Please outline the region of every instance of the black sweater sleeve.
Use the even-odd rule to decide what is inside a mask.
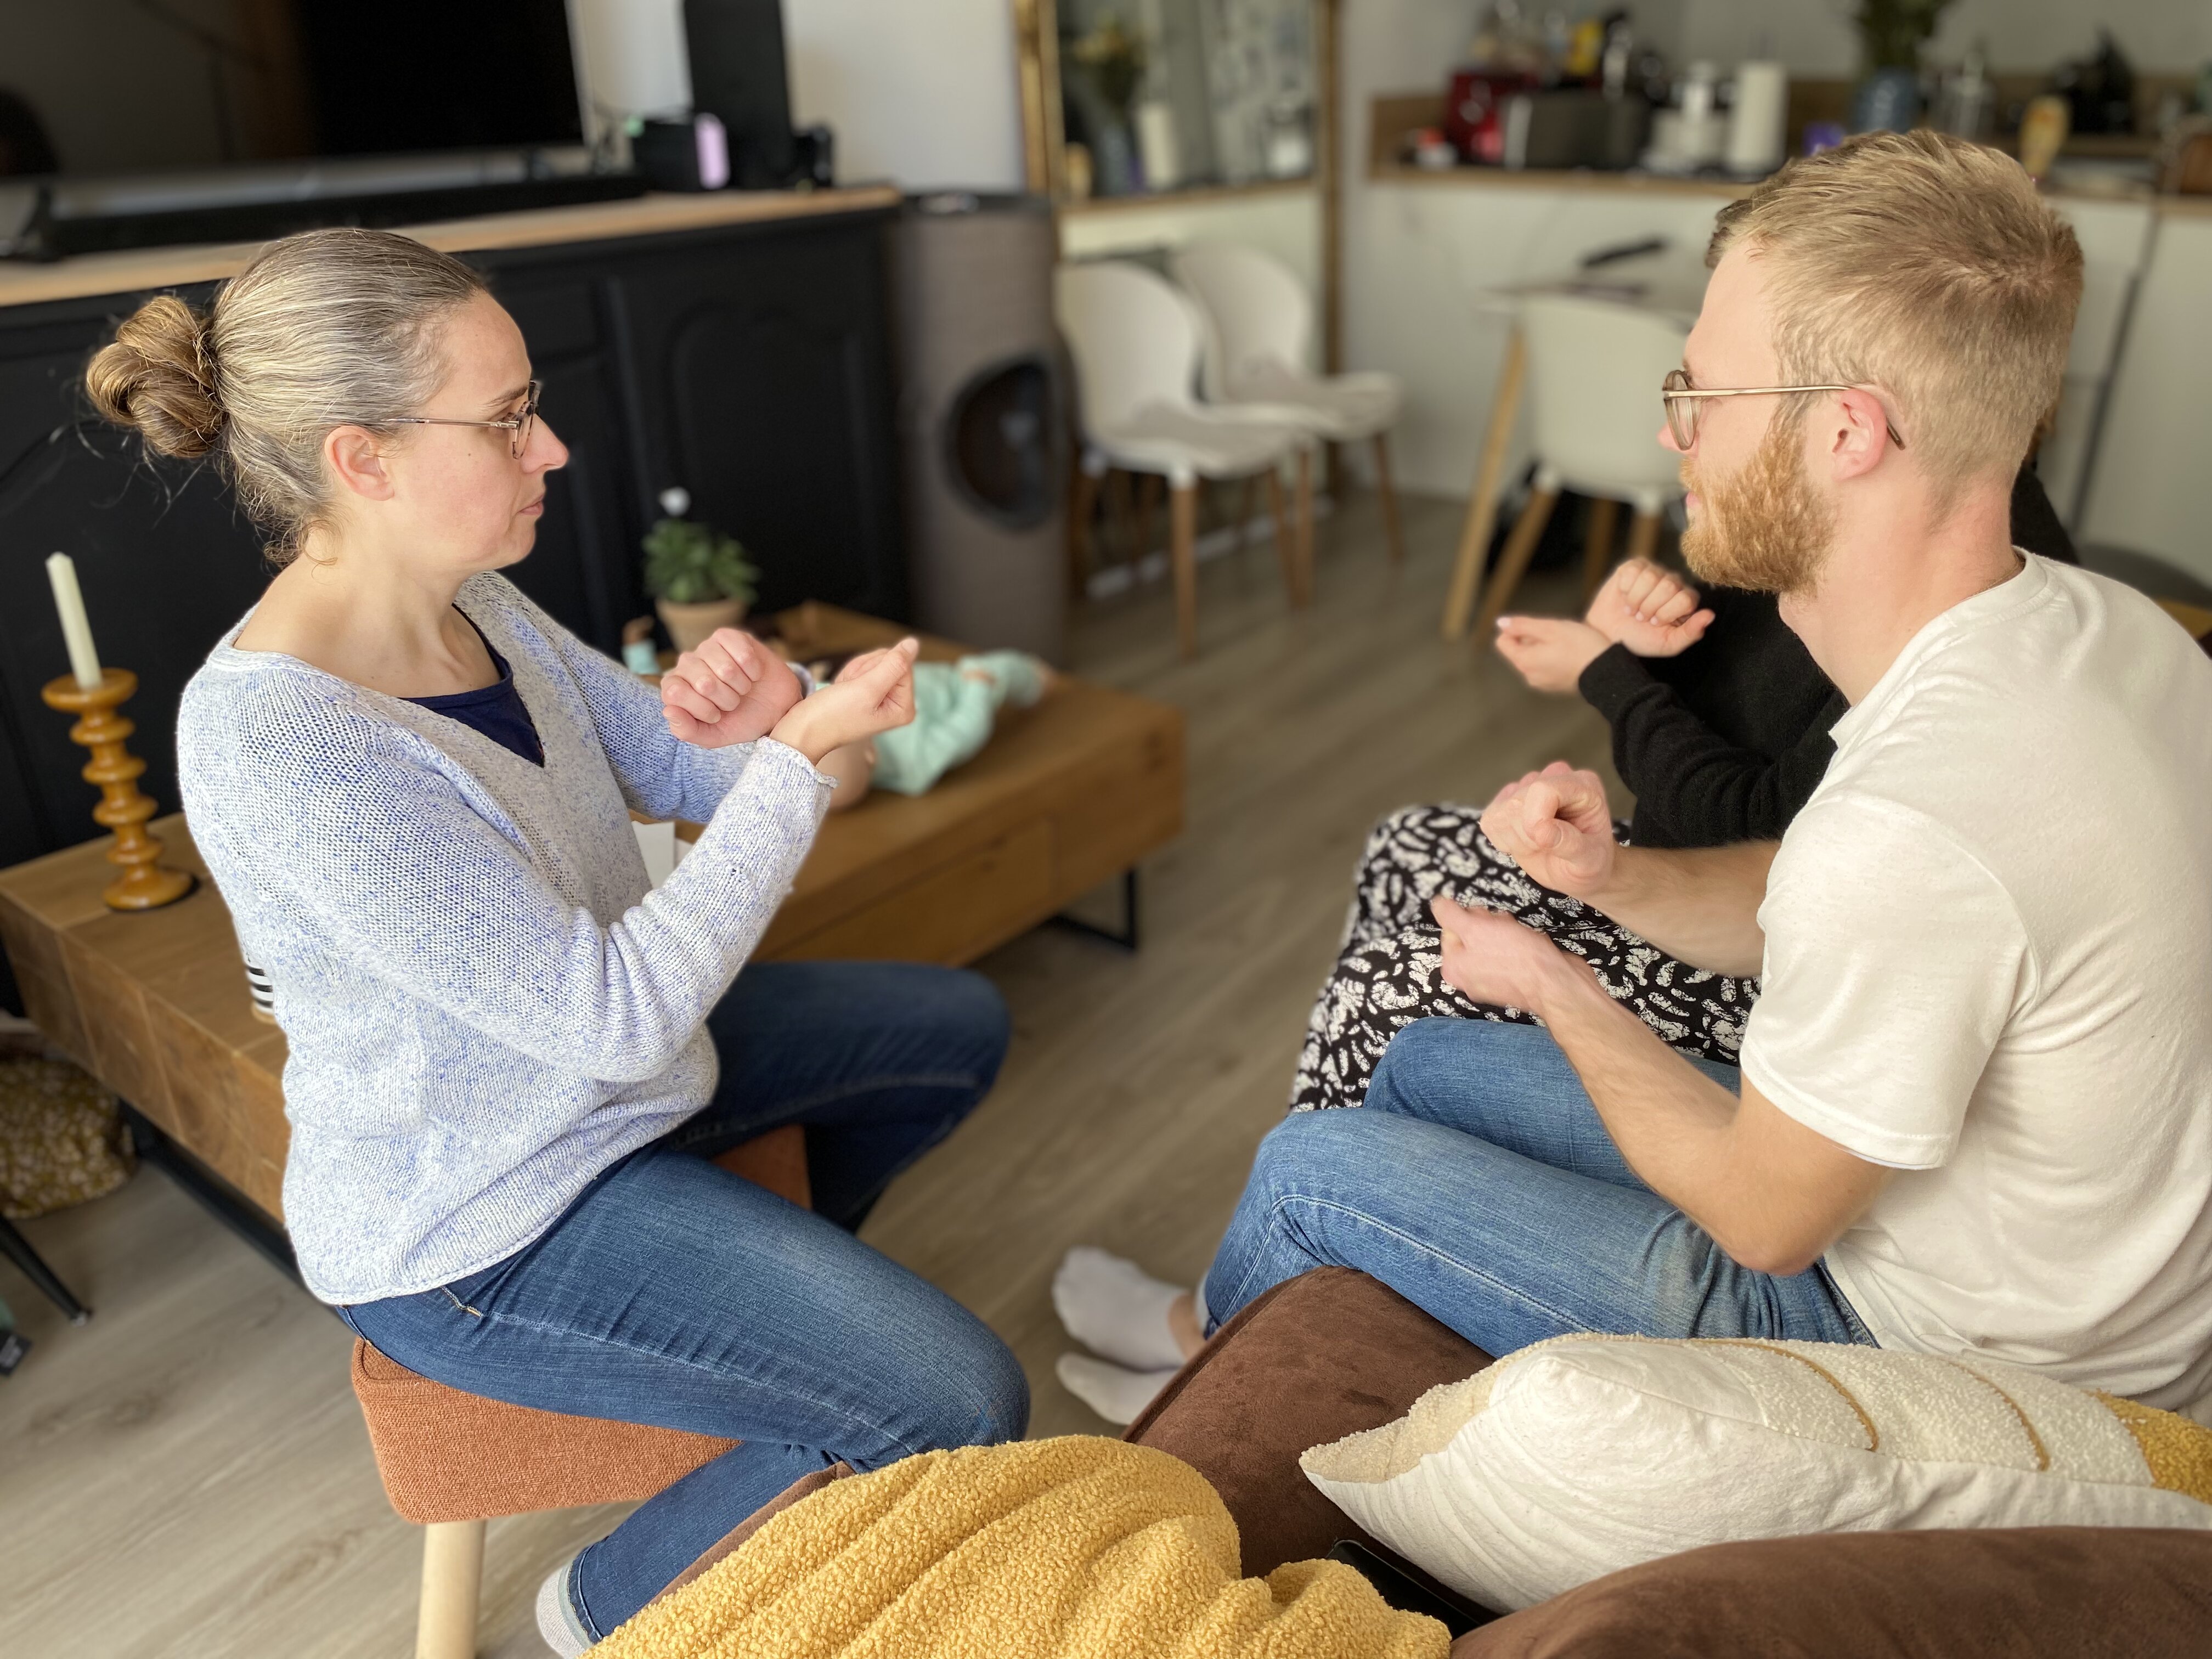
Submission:
[[[1650,846],[1695,848],[1778,838],[1820,782],[1834,750],[1828,731],[1847,706],[1840,693],[1834,693],[1795,745],[1776,758],[1732,744],[1686,704],[1676,689],[1656,678],[1638,657],[1615,644],[1590,663],[1579,680],[1579,691],[1609,722],[1615,767],[1638,799],[1634,838]]]

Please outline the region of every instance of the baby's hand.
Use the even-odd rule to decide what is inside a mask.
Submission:
[[[694,651],[684,653],[660,680],[665,718],[672,733],[682,740],[710,749],[750,742],[771,731],[801,699],[801,685],[789,665],[749,634],[735,628],[720,629]]]
[[[1614,569],[1593,601],[1584,619],[1589,626],[1639,656],[1662,657],[1678,654],[1701,637],[1713,619],[1713,611],[1698,609],[1698,592],[1679,577],[1651,561],[1629,558]]]

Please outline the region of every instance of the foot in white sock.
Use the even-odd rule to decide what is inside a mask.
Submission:
[[[1090,1246],[1070,1249],[1056,1273],[1052,1288],[1054,1307],[1069,1334],[1097,1354],[1125,1368],[1143,1371],[1179,1368],[1184,1357],[1170,1325],[1170,1308],[1185,1291],[1149,1277],[1133,1263]]]
[[[575,1612],[568,1592],[569,1577],[575,1559],[572,1554],[544,1581],[536,1604],[536,1614],[541,1636],[551,1650],[562,1659],[578,1659],[594,1644]]]
[[[1087,1356],[1070,1353],[1059,1357],[1055,1372],[1065,1387],[1109,1423],[1125,1426],[1135,1419],[1180,1368],[1176,1367],[1149,1371],[1135,1370]]]

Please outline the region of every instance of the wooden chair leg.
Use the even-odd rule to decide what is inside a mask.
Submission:
[[[1106,483],[1106,496],[1109,519],[1114,528],[1115,538],[1123,551],[1123,562],[1133,565],[1142,551],[1132,545],[1134,531],[1134,518],[1130,475],[1124,470],[1115,469],[1109,472]]]
[[[1372,441],[1379,495],[1389,558],[1394,567],[1404,564],[1405,550],[1398,503],[1392,474],[1387,432],[1377,432]]]
[[[424,1528],[424,1549],[416,1659],[475,1659],[485,1526],[484,1521],[436,1522]]]
[[[1295,540],[1298,576],[1291,595],[1294,607],[1304,608],[1313,603],[1315,562],[1315,505],[1314,453],[1310,446],[1297,450],[1296,463],[1297,517]]]
[[[1477,639],[1487,640],[1492,635],[1498,617],[1503,614],[1528,566],[1558,499],[1558,491],[1539,489],[1532,494],[1504,549],[1486,593],[1475,627]]]
[[[1609,557],[1617,520],[1619,503],[1609,498],[1600,497],[1593,500],[1584,549],[1583,598],[1585,606],[1594,599],[1610,567]]]
[[[1158,474],[1145,474],[1139,478],[1137,488],[1137,546],[1135,556],[1141,561],[1152,551],[1154,514],[1165,481]]]
[[[1297,557],[1281,477],[1278,470],[1271,465],[1261,476],[1267,491],[1277,553],[1283,575],[1286,595],[1293,606],[1297,605]]]
[[[1257,474],[1247,477],[1243,483],[1236,532],[1236,550],[1241,556],[1249,542],[1249,526],[1255,512],[1259,478]]]
[[[1091,520],[1097,498],[1099,480],[1079,465],[1075,471],[1069,507],[1068,551],[1071,597],[1081,598],[1085,591],[1091,568]]]
[[[1505,459],[1515,426],[1525,376],[1526,356],[1524,343],[1517,327],[1510,337],[1468,514],[1444,607],[1442,629],[1447,641],[1464,638],[1481,579],[1489,544],[1494,531]]]
[[[1655,558],[1662,515],[1658,510],[1648,512],[1639,511],[1632,514],[1626,557],[1650,560]]]
[[[1176,595],[1179,653],[1186,661],[1197,656],[1197,578],[1195,550],[1198,485],[1194,479],[1176,480],[1172,486],[1171,513],[1172,562]]]

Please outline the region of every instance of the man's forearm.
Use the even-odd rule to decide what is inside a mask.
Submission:
[[[1683,850],[1622,848],[1616,857],[1611,878],[1601,889],[1577,895],[1628,929],[1681,960],[1713,972],[1749,977],[1761,972],[1765,941],[1756,917],[1778,842],[1758,842],[1715,848]]]

